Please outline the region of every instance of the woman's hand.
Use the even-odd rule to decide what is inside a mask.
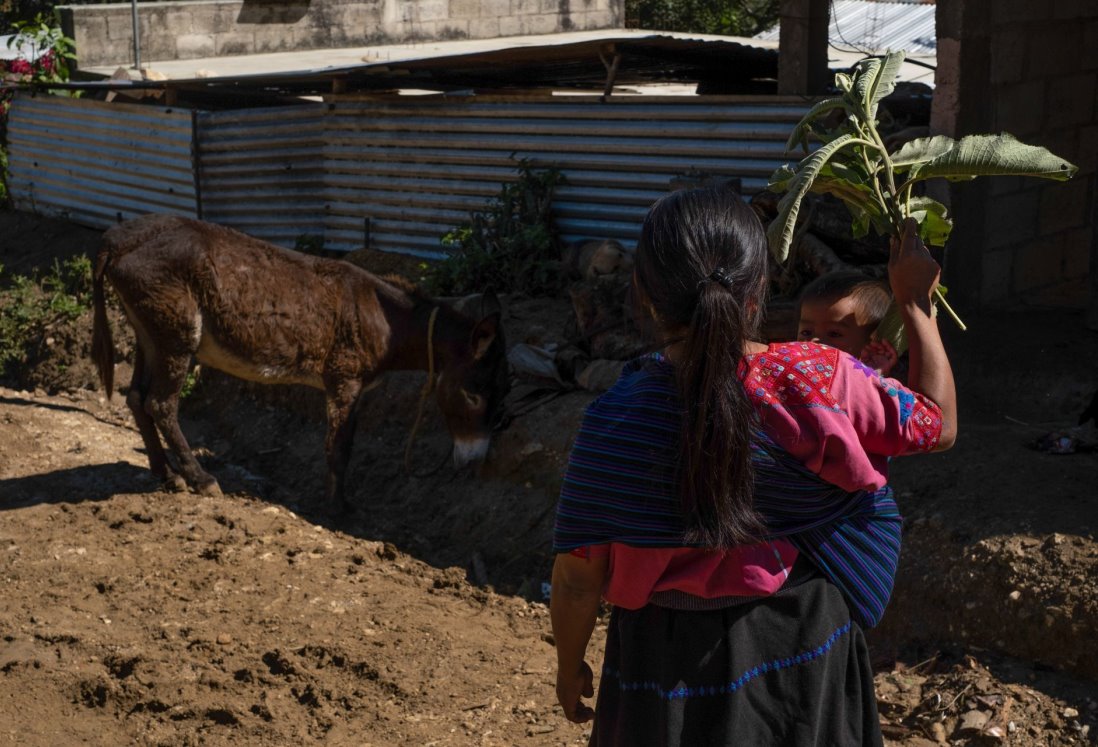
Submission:
[[[933,312],[931,296],[938,283],[940,268],[919,238],[917,222],[910,218],[905,221],[902,240],[892,242],[889,264],[889,278],[905,329],[909,345],[908,387],[935,402],[941,410],[942,428],[936,450],[948,449],[953,445],[958,431],[956,391],[952,370]]]
[[[890,284],[897,306],[901,308],[915,306],[929,314],[931,306],[931,295],[937,286],[940,275],[940,268],[918,236],[918,224],[912,217],[905,220],[902,238],[898,240],[892,238],[888,268]]]
[[[574,723],[586,723],[594,718],[594,710],[584,703],[580,698],[590,698],[594,696],[593,682],[593,673],[589,665],[585,661],[580,664],[579,670],[567,673],[558,670],[556,687],[557,697],[567,719]]]
[[[592,552],[589,547],[585,557],[565,553],[557,554],[553,568],[550,606],[551,620],[557,654],[556,689],[558,700],[568,720],[578,724],[590,721],[594,716],[594,710],[580,700],[593,697],[593,673],[585,658],[586,649],[595,625],[600,606],[601,594],[606,581],[609,559],[609,552]]]

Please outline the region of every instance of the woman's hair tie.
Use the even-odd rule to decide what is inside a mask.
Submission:
[[[717,267],[707,276],[706,281],[716,282],[730,292],[733,288],[733,279],[729,272],[724,267]]]

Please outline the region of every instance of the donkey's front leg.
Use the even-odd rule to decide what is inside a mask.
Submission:
[[[357,408],[359,399],[364,389],[360,380],[334,382],[326,388],[327,400],[327,431],[325,445],[328,470],[326,497],[328,509],[339,512],[346,511],[349,507],[346,502],[345,489],[345,482],[357,420]]]

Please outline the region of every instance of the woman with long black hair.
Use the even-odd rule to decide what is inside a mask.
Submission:
[[[729,189],[709,188],[671,193],[649,211],[637,250],[634,280],[637,299],[665,344],[662,353],[631,362],[613,388],[589,406],[569,459],[557,512],[551,611],[558,656],[557,695],[567,718],[578,723],[593,721],[591,745],[880,745],[881,740],[864,629],[880,620],[892,589],[900,542],[900,517],[886,480],[890,457],[949,448],[957,432],[953,377],[930,306],[939,271],[910,222],[890,258],[890,283],[910,337],[909,387],[881,376],[845,353],[811,342],[762,344],[757,338],[767,294],[768,257],[764,230],[753,212]],[[583,701],[593,696],[593,674],[584,657],[602,598],[613,604],[596,708]]]

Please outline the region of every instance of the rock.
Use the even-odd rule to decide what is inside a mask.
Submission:
[[[1062,714],[1064,718],[1077,718],[1079,715],[1079,711],[1074,708],[1068,707],[1063,710]]]
[[[962,715],[959,729],[962,734],[968,734],[977,733],[983,730],[990,717],[987,713],[977,710],[970,710]]]
[[[591,362],[577,377],[577,384],[584,389],[590,391],[605,391],[612,387],[620,376],[624,365],[623,361],[609,360],[597,360]]]

